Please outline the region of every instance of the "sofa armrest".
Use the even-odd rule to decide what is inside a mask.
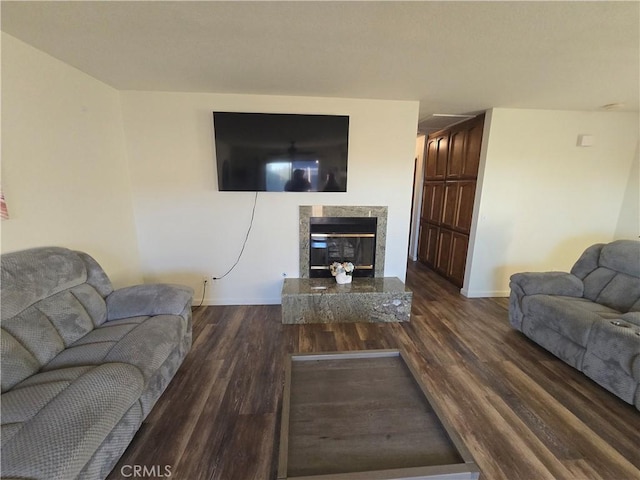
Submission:
[[[510,278],[509,320],[512,326],[518,330],[522,330],[522,324],[524,313],[522,309],[522,301],[525,296],[540,294],[579,297],[583,297],[584,287],[583,282],[576,276],[572,274],[564,272],[524,272],[514,274]]]
[[[107,321],[146,315],[150,316],[166,314],[171,315],[180,315],[186,307],[191,305],[194,290],[187,286],[167,284],[146,284],[117,289],[106,298],[107,312]]]
[[[530,295],[541,294],[579,297],[583,297],[584,287],[583,283],[577,276],[564,272],[525,272],[512,275],[510,286],[512,290],[517,289],[521,291],[523,295]]]

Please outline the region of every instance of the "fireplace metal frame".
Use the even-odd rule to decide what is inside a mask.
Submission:
[[[299,278],[309,278],[309,258],[310,224],[309,219],[313,217],[377,217],[375,268],[374,277],[384,277],[385,272],[388,207],[384,206],[346,205],[301,205],[299,208],[299,240],[298,244],[299,248]]]
[[[331,277],[329,265],[332,261],[351,261],[356,266],[352,276],[359,277],[375,277],[377,217],[309,217],[309,230],[310,234],[309,243],[309,277],[314,278]],[[355,252],[352,256],[344,255],[339,258],[331,258],[330,249],[327,241],[331,239],[372,239],[373,241],[363,248],[369,253],[364,260],[358,261],[361,253]],[[312,264],[313,252],[324,248],[325,252],[322,264]],[[324,241],[325,246],[320,248],[316,246]],[[357,245],[361,244],[358,240]]]

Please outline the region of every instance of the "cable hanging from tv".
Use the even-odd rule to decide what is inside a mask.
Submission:
[[[243,242],[242,247],[236,260],[230,268],[222,275],[218,277],[213,277],[213,280],[219,280],[225,278],[228,274],[232,272],[238,264],[242,256],[246,246],[253,225],[255,214],[256,207],[257,203],[258,191],[255,192],[253,205],[250,222]]]

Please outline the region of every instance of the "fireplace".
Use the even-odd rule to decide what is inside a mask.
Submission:
[[[388,208],[384,206],[324,205],[305,205],[299,207],[299,278],[331,277],[328,265],[334,261],[350,261],[361,266],[356,271],[355,276],[383,277],[384,273]],[[322,248],[331,248],[328,252],[321,252]],[[355,256],[350,256],[355,253],[359,249],[360,253]],[[311,233],[317,234],[312,240]],[[312,248],[312,242],[316,242],[316,246]],[[317,268],[311,268],[312,264]]]
[[[310,217],[309,222],[309,278],[331,277],[329,265],[334,262],[351,262],[355,266],[353,277],[375,277],[375,261],[377,221],[377,217]]]

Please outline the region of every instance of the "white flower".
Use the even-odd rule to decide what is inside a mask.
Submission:
[[[341,273],[344,273],[350,276],[354,269],[354,265],[350,262],[345,262],[341,263],[337,262],[333,262],[330,266],[331,275],[335,276]]]

